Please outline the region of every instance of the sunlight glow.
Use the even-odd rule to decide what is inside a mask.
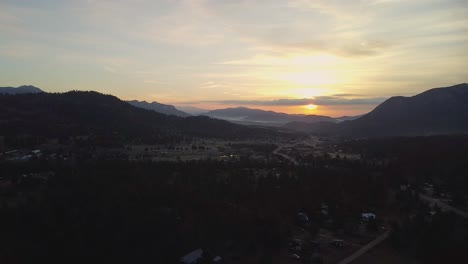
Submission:
[[[336,65],[339,61],[339,59],[335,56],[330,55],[326,54],[321,54],[319,55],[312,55],[296,56],[290,59],[289,60],[291,65],[313,66],[317,66],[320,65],[320,67],[332,65]]]
[[[309,72],[303,72],[286,74],[282,76],[279,77],[293,84],[302,85],[320,85],[333,83],[335,81],[331,73],[330,72],[320,71],[313,71]]]
[[[313,110],[317,109],[318,106],[313,104],[309,104],[302,107],[306,108],[308,110]]]

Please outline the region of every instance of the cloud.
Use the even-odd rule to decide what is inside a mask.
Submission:
[[[353,94],[341,93],[343,94],[334,94],[331,96],[340,97],[352,97],[357,95]]]
[[[313,103],[313,104],[320,105],[353,105],[378,104],[384,101],[386,98],[381,97],[367,98],[354,98],[348,99],[340,97],[334,96],[322,96],[314,98]]]
[[[212,103],[230,105],[240,105],[263,106],[301,106],[310,104],[319,105],[375,105],[383,102],[386,98],[381,97],[367,98],[344,98],[341,96],[318,96],[313,98],[291,99],[262,100],[231,100],[209,101],[204,101],[201,103]]]
[[[148,79],[147,80],[143,80],[143,83],[148,84],[158,84],[162,83],[158,80]]]
[[[104,66],[103,69],[108,72],[112,73],[116,73],[117,71],[114,67],[110,66]]]

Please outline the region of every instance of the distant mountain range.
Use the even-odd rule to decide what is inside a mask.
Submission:
[[[188,106],[178,107],[187,111],[186,112],[180,110],[173,105],[163,104],[155,101],[150,103],[145,101],[132,100],[126,102],[132,105],[139,108],[150,110],[163,114],[183,117],[187,117],[193,115],[202,115],[225,120],[235,123],[246,125],[280,126],[290,122],[302,122],[306,123],[327,122],[339,122],[347,120],[352,120],[359,117],[347,116],[336,118],[332,118],[327,116],[315,115],[291,114],[280,113],[276,112],[257,109],[253,109],[245,107],[241,107],[213,110],[209,110]],[[26,85],[18,87],[0,87],[0,94],[16,94],[39,93],[43,93],[42,89],[29,85]]]
[[[152,110],[156,112],[168,115],[173,115],[183,117],[191,116],[189,114],[179,110],[175,107],[172,105],[162,104],[157,102],[153,102],[149,103],[145,101],[141,101],[133,100],[131,101],[126,101],[130,104],[137,107],[149,110]]]
[[[28,85],[22,85],[24,86],[16,87],[0,87],[0,94],[21,94],[36,93],[40,93],[45,92],[40,89],[34,86]]]
[[[339,122],[335,119],[327,116],[315,115],[293,114],[280,113],[272,111],[268,111],[257,109],[253,109],[245,107],[238,107],[234,108],[230,108],[214,110],[209,111],[205,113],[201,113],[200,115],[204,115],[218,119],[222,119],[237,123],[251,125],[281,126],[287,123],[292,122],[317,123],[318,122]]]
[[[357,119],[362,116],[345,116],[337,118],[327,117],[329,116],[296,114],[289,114],[244,107],[227,108],[223,109],[209,110],[188,106],[179,108],[186,110],[187,112],[182,111],[171,105],[163,104],[156,102],[149,103],[145,101],[140,101],[135,100],[131,101],[127,101],[130,105],[164,114],[185,117],[193,115],[201,115],[224,120],[239,124],[246,125],[275,126],[281,126],[290,122],[316,123],[319,122],[331,122],[336,123],[344,121]]]
[[[208,111],[202,116],[191,116],[169,105],[132,101],[127,103],[113,96],[92,92],[46,93],[34,86],[8,87],[0,88],[0,132],[2,136],[26,135],[58,136],[90,134],[117,135],[122,138],[132,139],[139,138],[145,141],[161,141],[168,138],[181,138],[189,136],[236,138],[251,136],[271,135],[273,130],[243,126],[216,119],[223,119],[242,124],[274,126],[324,135],[357,138],[370,137],[418,136],[444,134],[468,134],[468,83],[433,89],[411,97],[396,96],[385,101],[369,113],[359,117],[346,117],[334,118],[316,115],[293,115],[243,107],[231,108]],[[9,96],[15,93],[19,96]]]
[[[357,119],[340,123],[334,124],[330,122],[324,122],[313,124],[298,123],[296,122],[287,124],[286,127],[302,131],[312,132],[322,134],[349,137],[382,137],[405,136],[418,136],[444,134],[463,134],[468,133],[468,84],[464,83],[449,87],[439,88],[435,88],[411,97],[396,96],[386,100],[369,113]]]
[[[209,111],[209,110],[201,108],[191,106],[183,105],[179,105],[175,107],[180,110],[190,114],[193,115],[198,115],[205,112]]]

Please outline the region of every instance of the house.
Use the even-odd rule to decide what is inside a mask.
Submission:
[[[204,250],[200,248],[191,252],[184,256],[180,259],[180,263],[188,264],[205,263],[221,263],[223,262],[223,258],[221,256],[217,255],[216,256],[212,258],[211,255],[210,251],[208,251]]]
[[[193,264],[197,263],[198,260],[202,258],[203,254],[203,250],[201,249],[197,249],[193,251],[184,256],[180,259],[180,262],[186,264]]]
[[[297,260],[302,258],[297,254],[292,254],[289,256],[293,259],[296,259]]]
[[[215,263],[221,263],[222,259],[222,257],[221,256],[218,256],[214,257],[212,261]]]
[[[372,213],[362,213],[361,216],[361,221],[364,222],[369,222],[370,220],[374,220],[376,219],[376,215]]]
[[[328,208],[329,210],[328,204],[324,203],[322,203],[321,206],[321,214],[325,216],[328,216]]]
[[[334,239],[336,240],[332,240],[331,243],[331,244],[337,248],[341,248],[344,247],[344,240],[338,239]]]
[[[33,150],[31,153],[32,155],[38,157],[38,158],[42,156],[41,150]]]
[[[310,220],[307,214],[301,212],[297,214],[297,222],[301,225],[308,225],[310,222]]]

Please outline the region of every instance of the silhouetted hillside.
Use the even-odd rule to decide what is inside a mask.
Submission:
[[[152,110],[156,112],[168,115],[172,115],[184,117],[190,116],[190,114],[184,112],[179,110],[172,105],[168,105],[159,103],[157,102],[153,102],[149,103],[145,101],[141,101],[134,100],[130,101],[126,101],[130,104],[137,107],[149,110]]]
[[[230,108],[214,110],[201,114],[203,115],[226,120],[240,122],[244,122],[250,124],[254,123],[266,125],[282,125],[286,123],[293,122],[297,122],[312,123],[328,121],[329,122],[335,122],[335,119],[327,116],[314,115],[292,114],[288,114],[262,110],[258,109],[252,109],[244,107],[239,107],[235,108]]]
[[[468,132],[468,84],[460,84],[454,86],[443,88],[435,88],[411,97],[404,97],[400,96],[390,98],[378,106],[371,112],[356,120],[345,122],[341,125],[339,133],[346,135],[357,136],[369,136],[373,137],[388,136],[410,136],[444,134],[459,134]]]
[[[24,86],[16,87],[0,87],[0,94],[19,94],[36,93],[40,93],[44,92],[40,89],[36,87],[29,85],[22,85]]]
[[[378,106],[371,112],[357,119],[340,123],[335,125],[331,124],[288,124],[287,127],[303,131],[316,132],[314,133],[351,137],[382,137],[405,136],[420,136],[444,134],[461,134],[468,133],[468,84],[461,84],[443,88],[435,88],[411,97],[407,97],[399,96],[390,98]]]
[[[204,137],[233,138],[264,136],[273,132],[263,129],[251,128],[233,124],[225,121],[204,117],[190,117],[184,118],[156,113],[156,112],[135,107],[111,95],[105,95],[95,92],[83,92],[73,91],[65,93],[47,93],[16,95],[0,95],[0,130],[2,136],[11,136],[26,135],[63,138],[65,137],[87,135],[118,139],[119,141],[138,140],[145,142],[168,142],[194,136]]]

